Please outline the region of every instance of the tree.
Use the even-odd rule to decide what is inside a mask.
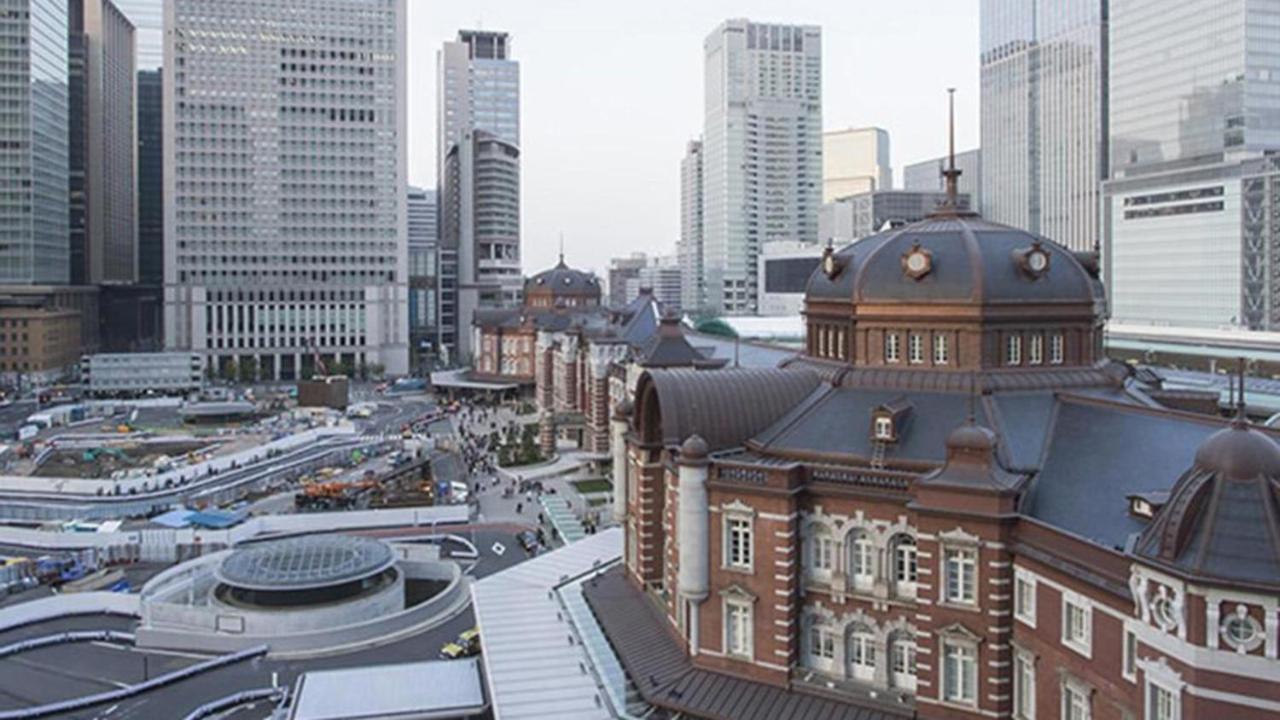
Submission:
[[[246,358],[237,363],[237,372],[239,381],[246,384],[256,382],[258,378],[258,363],[256,358]]]
[[[219,372],[221,379],[227,382],[233,382],[238,375],[237,362],[233,359],[222,365]]]
[[[699,333],[734,339],[738,338],[738,333],[723,319],[716,317],[699,320],[695,327],[695,331]]]

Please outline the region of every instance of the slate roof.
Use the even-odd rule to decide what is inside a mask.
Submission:
[[[810,694],[696,668],[668,632],[667,622],[644,596],[628,582],[620,569],[615,568],[586,583],[584,595],[623,666],[642,697],[651,704],[709,720],[898,720],[911,716],[910,711],[894,712],[887,709],[860,706],[848,701]]]
[[[1038,302],[1091,304],[1103,302],[1103,287],[1074,253],[1046,238],[969,215],[932,217],[857,241],[835,253],[842,270],[832,279],[820,267],[811,277],[807,291],[807,298],[862,303],[893,303],[968,302],[988,304]],[[1049,269],[1037,278],[1022,271],[1014,254],[1036,245],[1050,255]],[[931,271],[918,281],[906,275],[902,266],[902,258],[918,246],[931,254]]]
[[[674,314],[667,314],[661,319],[659,329],[637,350],[636,361],[645,368],[698,366],[707,368],[722,367],[728,360],[708,358],[706,354],[690,344],[684,333],[680,318]]]
[[[546,288],[554,295],[578,295],[599,298],[601,294],[600,282],[593,274],[571,268],[566,264],[562,254],[558,264],[552,268],[541,272],[528,279],[525,284],[526,291],[542,288]]]

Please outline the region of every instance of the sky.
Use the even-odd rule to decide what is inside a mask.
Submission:
[[[513,35],[513,56],[521,63],[523,266],[527,276],[554,264],[562,234],[568,264],[603,274],[610,258],[641,251],[653,254],[673,253],[679,232],[679,165],[688,141],[700,136],[703,117],[703,40],[724,19],[744,17],[754,21],[819,25],[823,34],[823,119],[825,129],[877,126],[889,131],[895,185],[901,186],[901,166],[946,153],[946,87],[956,87],[957,150],[978,146],[978,0],[641,0],[408,0],[409,182],[417,186],[435,187],[436,50],[464,27],[507,31]]]

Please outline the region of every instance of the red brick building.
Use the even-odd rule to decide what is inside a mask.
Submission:
[[[615,514],[625,527],[624,567],[585,591],[638,693],[651,705],[695,717],[738,718],[802,717],[1087,720],[1196,720],[1280,717],[1280,448],[1271,429],[1161,406],[1159,380],[1108,360],[1101,351],[1106,310],[1097,257],[945,207],[931,218],[829,251],[806,293],[807,346],[804,355],[773,369],[647,370],[614,416]]]

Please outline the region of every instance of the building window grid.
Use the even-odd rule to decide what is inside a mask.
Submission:
[[[1062,702],[1062,711],[1061,716],[1063,720],[1091,720],[1091,714],[1090,693],[1085,689],[1068,680],[1063,683]]]
[[[1020,621],[1029,626],[1034,628],[1036,624],[1036,602],[1037,584],[1035,578],[1026,573],[1018,572],[1015,577],[1015,617]]]
[[[950,604],[971,605],[976,604],[977,568],[977,553],[975,548],[946,548],[944,552],[944,592],[943,601]]]
[[[734,599],[725,601],[725,649],[727,654],[747,658],[752,657],[752,608],[748,601]]]
[[[752,566],[752,522],[750,518],[729,516],[725,520],[725,526],[726,550],[725,563],[727,567],[742,570],[750,570]]]
[[[948,702],[967,705],[976,705],[977,685],[977,649],[973,644],[951,641],[943,641],[943,699]]]
[[[1180,697],[1178,693],[1160,684],[1148,681],[1148,685],[1145,720],[1181,720],[1181,710]]]
[[[924,360],[923,339],[921,335],[913,333],[909,337],[909,362],[912,364],[922,364]]]
[[[1062,641],[1064,645],[1073,649],[1088,658],[1091,654],[1091,609],[1086,599],[1073,593],[1063,594],[1062,607]]]
[[[1064,363],[1065,347],[1065,340],[1062,333],[1056,333],[1050,336],[1050,364],[1058,365]]]
[[[1036,696],[1035,659],[1031,654],[1022,651],[1015,653],[1014,684],[1014,720],[1035,720]]]
[[[933,342],[934,356],[934,363],[937,365],[945,365],[949,364],[949,338],[945,335],[940,334],[934,336]]]
[[[1005,346],[1005,361],[1006,365],[1013,366],[1021,365],[1022,361],[1022,338],[1020,334],[1011,334],[1007,336]]]
[[[1044,354],[1044,340],[1043,335],[1036,333],[1030,336],[1029,340],[1028,363],[1032,365],[1039,365],[1043,364]]]
[[[888,333],[885,337],[885,363],[896,363],[900,362],[900,336],[896,333]]]

